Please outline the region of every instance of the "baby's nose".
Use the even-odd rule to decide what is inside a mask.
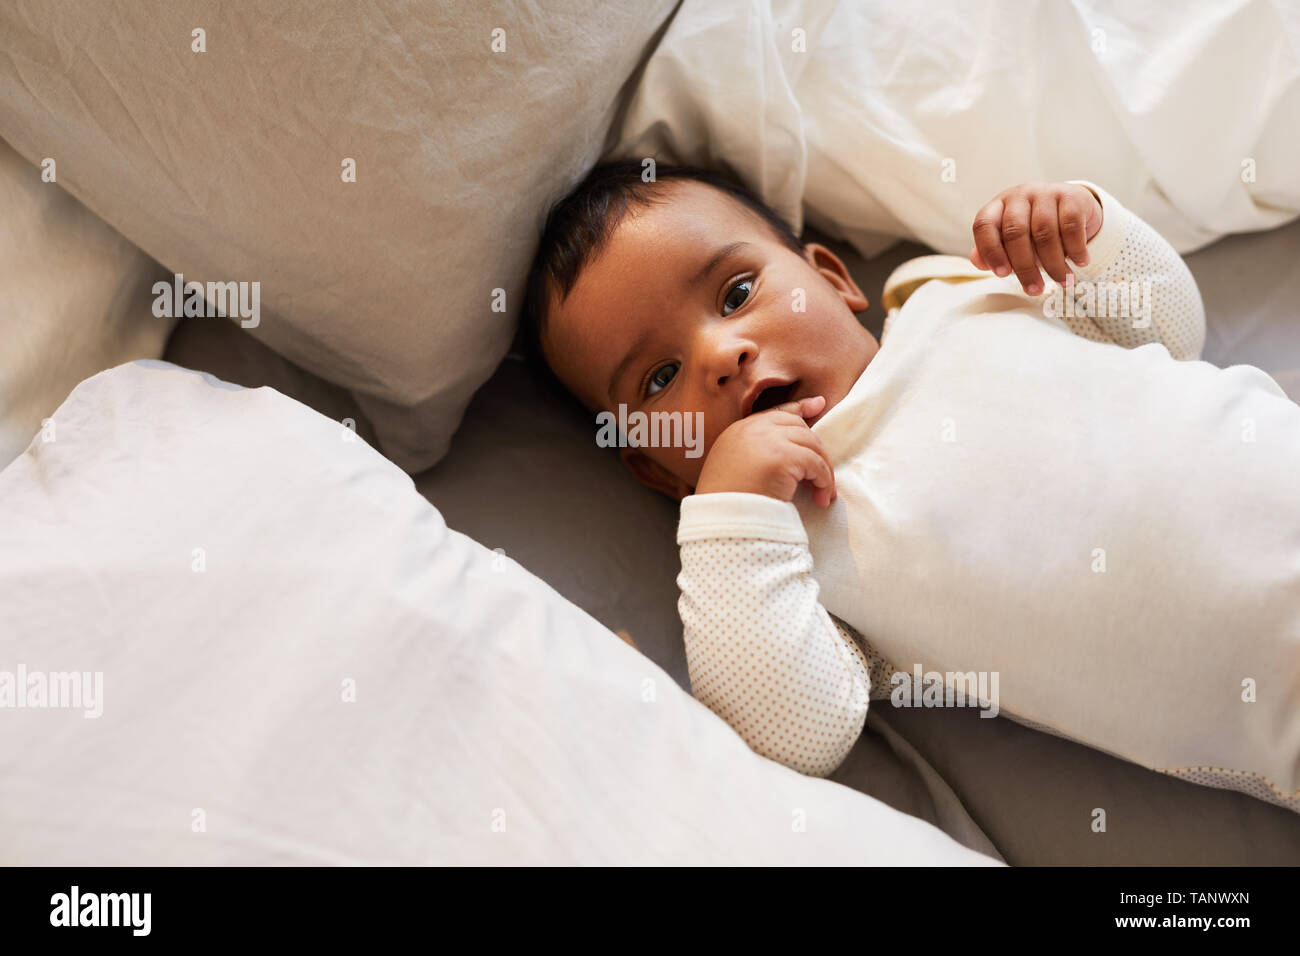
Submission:
[[[698,344],[705,361],[700,365],[712,379],[711,383],[719,387],[726,385],[728,381],[748,364],[752,364],[758,356],[758,346],[747,336],[736,334],[740,330],[730,323],[717,323],[703,328]]]
[[[717,377],[717,385],[724,386],[731,376],[741,369],[750,356],[750,352],[742,350],[738,354],[734,354],[724,357],[719,367],[724,372]]]

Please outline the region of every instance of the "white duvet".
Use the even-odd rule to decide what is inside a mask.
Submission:
[[[450,530],[403,473],[340,425],[269,389],[246,390],[160,361],[120,366],[81,383],[53,416],[54,424],[0,475],[0,864],[715,864],[826,863],[987,864],[995,861],[960,846],[936,828],[838,784],[801,775],[753,754],[728,726],[678,688],[668,675],[515,563]]]
[[[867,258],[906,235],[949,255],[969,253],[973,215],[998,191],[1023,181],[1085,179],[1099,182],[1185,253],[1227,234],[1277,226],[1300,214],[1300,4],[1271,0],[1051,0],[929,0],[917,4],[882,0],[752,0],[738,5],[685,0],[648,65],[610,154],[732,167],[798,230],[806,222],[850,243]]]

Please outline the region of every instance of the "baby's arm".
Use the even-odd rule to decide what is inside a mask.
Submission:
[[[1026,184],[1004,191],[980,211],[973,226],[976,246],[971,255],[973,265],[1004,275],[1014,271],[1029,295],[1042,294],[1040,266],[1058,285],[1046,291],[1043,302],[1078,335],[1131,348],[1161,342],[1176,360],[1199,359],[1205,340],[1205,315],[1199,291],[1184,261],[1162,236],[1097,185],[1077,180],[1071,183]]]
[[[735,493],[694,494],[683,500],[678,535],[681,557],[679,612],[683,623],[688,667],[693,695],[735,729],[754,751],[804,774],[827,776],[843,762],[862,730],[868,708],[870,685],[867,661],[856,643],[820,605],[805,531],[794,505],[763,494]]]
[[[790,403],[742,419],[723,431],[711,449],[695,493],[683,500],[678,536],[681,558],[679,613],[682,619],[693,695],[734,728],[754,751],[804,773],[827,776],[843,761],[862,730],[869,701],[870,679],[863,652],[818,603],[818,587],[803,525],[791,500],[801,483],[813,487],[815,501],[826,506],[834,497],[833,472],[821,444],[803,419],[820,411],[825,401],[821,396]]]

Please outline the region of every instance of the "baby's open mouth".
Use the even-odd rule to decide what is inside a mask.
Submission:
[[[793,398],[799,382],[797,380],[788,384],[767,387],[759,392],[747,414],[754,414],[779,405]]]

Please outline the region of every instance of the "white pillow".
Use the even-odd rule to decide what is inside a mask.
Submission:
[[[95,373],[133,359],[160,357],[175,320],[155,317],[150,309],[150,284],[162,274],[160,267],[82,206],[57,184],[0,140],[0,208],[3,212],[0,248],[0,468],[17,456],[77,383]]]
[[[267,388],[245,390],[164,362],[120,366],[82,383],[56,413],[57,439],[37,442],[0,474],[0,703],[6,672],[102,674],[102,692],[89,707],[9,709],[0,746],[0,864],[868,864],[992,864],[932,826],[840,785],[800,775],[753,753],[726,724],[680,689],[666,673],[513,561],[449,530],[407,476],[340,425]]]
[[[388,455],[408,470],[423,470],[441,457],[473,391],[486,380],[509,346],[545,207],[586,172],[599,154],[622,87],[676,0],[623,4],[569,0],[537,6],[507,2],[327,5],[100,2],[64,5],[18,0],[0,5],[0,132],[30,161],[56,158],[60,183],[118,231],[188,282],[260,282],[260,322],[248,332],[310,372],[354,390]],[[355,182],[343,182],[345,160],[355,160]]]
[[[1147,4],[1084,0],[1027,6],[1020,0],[927,0],[923,3],[748,0],[733,4],[685,3],[650,59],[617,135],[613,156],[650,156],[700,164],[726,163],[798,229],[806,222],[871,258],[900,237],[914,238],[940,252],[965,256],[972,247],[971,224],[976,212],[998,192],[1022,181],[1086,178],[1101,183],[1184,253],[1231,233],[1276,227],[1299,214],[1300,75],[1295,66],[1300,5],[1259,0],[1187,5],[1174,17]]]

